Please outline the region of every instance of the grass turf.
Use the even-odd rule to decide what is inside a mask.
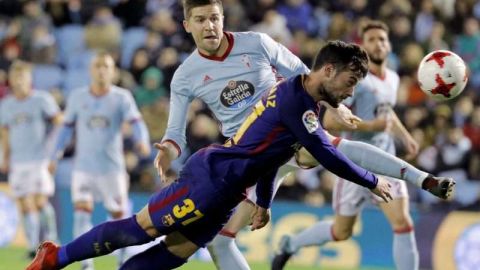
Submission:
[[[27,255],[26,250],[21,248],[8,247],[6,248],[0,248],[0,270],[24,270],[30,260],[25,256]],[[105,256],[95,259],[95,268],[98,270],[103,270],[116,269],[116,258],[113,256]],[[216,270],[212,262],[203,262],[195,260],[191,260],[185,265],[180,268],[182,270]],[[251,263],[251,270],[269,270],[270,265],[267,263]],[[314,268],[312,267],[304,267],[292,265],[288,265],[285,270],[308,270],[319,269],[319,267]],[[79,270],[81,266],[77,263],[64,268],[68,270]],[[363,268],[360,270],[389,270],[391,269],[379,268]],[[321,268],[324,270],[349,270],[351,269],[329,268]]]

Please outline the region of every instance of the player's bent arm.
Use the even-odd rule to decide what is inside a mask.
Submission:
[[[188,107],[193,99],[190,92],[190,86],[189,82],[186,78],[185,79],[180,67],[175,73],[171,85],[171,93],[170,100],[169,115],[166,132],[162,140],[162,144],[170,143],[174,148],[169,147],[169,149],[177,151],[175,158],[181,155],[182,150],[186,147],[186,135],[187,115]]]
[[[149,156],[150,152],[151,152],[150,145],[150,141],[148,131],[144,121],[142,119],[138,119],[131,121],[131,124],[133,132],[133,139],[137,148],[142,156],[146,157]]]
[[[333,114],[330,110],[326,110],[322,123],[323,126],[326,130],[337,131],[382,131],[386,128],[384,122],[383,125],[379,119],[369,121],[363,120],[360,122],[356,122],[356,128],[351,128],[346,126],[335,120],[335,116]]]
[[[304,114],[307,113],[305,108],[298,102],[292,103],[290,102],[289,106],[279,106],[280,118],[285,126],[290,130],[299,141],[320,163],[325,168],[338,176],[353,182],[371,189],[375,188],[378,181],[377,177],[370,172],[356,165],[335,148],[330,142],[326,134],[320,126],[315,130],[307,130],[306,124],[302,122],[304,118]]]
[[[268,173],[257,180],[256,191],[257,199],[256,204],[261,207],[266,209],[270,208],[273,197],[275,179],[276,173],[277,175],[277,170],[273,170],[272,172]]]
[[[51,154],[50,155],[50,160],[51,162],[55,162],[59,160],[63,155],[63,152],[66,147],[71,141],[73,137],[74,129],[73,124],[64,124],[60,129],[58,136],[56,140],[54,148]]]
[[[399,139],[403,142],[405,142],[406,139],[410,139],[413,140],[412,136],[411,135],[403,124],[400,120],[395,112],[396,111],[391,110],[392,124],[392,131],[393,135]]]

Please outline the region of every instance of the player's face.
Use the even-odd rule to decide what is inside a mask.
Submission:
[[[354,92],[354,88],[362,78],[357,74],[351,71],[347,70],[347,71],[336,72],[330,76],[323,84],[318,87],[318,93],[323,96],[323,100],[327,102],[331,105],[335,107],[340,103],[347,98],[352,96]]]
[[[114,76],[115,72],[115,68],[113,59],[109,56],[97,56],[92,62],[91,66],[91,70],[92,82],[101,86],[106,86],[112,83]]]
[[[9,80],[9,84],[14,94],[23,96],[28,94],[31,89],[32,81],[32,75],[30,71],[28,70],[21,69],[17,70],[10,71],[8,76]]]
[[[183,22],[185,28],[188,33],[191,33],[197,47],[201,52],[210,55],[215,55],[218,50],[219,50],[221,41],[223,37],[223,15],[220,6],[216,4],[211,5],[207,5],[193,8],[189,18]]]
[[[391,46],[388,37],[387,32],[381,29],[377,28],[373,28],[364,33],[364,36],[362,42],[363,47],[367,52],[371,62],[378,65],[382,64],[386,59],[391,50]]]

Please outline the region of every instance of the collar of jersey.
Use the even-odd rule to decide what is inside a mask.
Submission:
[[[233,47],[234,43],[234,38],[232,33],[230,32],[224,32],[224,34],[226,37],[228,42],[228,46],[225,52],[222,56],[211,56],[203,54],[199,51],[198,52],[201,56],[210,60],[219,61],[223,61],[227,58],[231,51]]]

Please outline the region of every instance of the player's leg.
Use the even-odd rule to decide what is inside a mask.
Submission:
[[[247,199],[241,202],[237,207],[234,213],[222,230],[212,241],[208,246],[208,250],[214,261],[216,268],[220,270],[249,270],[250,268],[246,260],[236,245],[235,240],[237,233],[251,223],[251,217],[255,210],[256,193],[255,188],[250,188],[247,192]],[[276,192],[285,178],[289,174],[287,173],[282,176],[277,175],[275,180],[274,197]]]
[[[29,252],[29,256],[32,257],[34,256],[36,248],[37,248],[40,242],[40,221],[38,211],[35,205],[34,195],[26,195],[17,199],[20,210],[22,214],[23,222],[24,229],[28,243]]]
[[[71,185],[72,200],[74,205],[73,226],[73,237],[76,238],[87,232],[92,229],[93,225],[92,224],[91,217],[93,209],[94,201],[92,188],[95,182],[92,176],[86,173],[75,171],[72,174],[72,187]],[[89,259],[81,262],[82,269],[93,269],[93,260]]]
[[[421,188],[423,182],[429,174],[418,169],[406,162],[372,145],[363,142],[347,140],[332,136],[327,133],[332,143],[337,146],[337,149],[359,166],[375,173],[392,177],[410,182],[416,186]],[[299,163],[309,167],[313,167],[319,164],[311,154],[306,149],[302,148],[297,155],[297,159]]]
[[[130,258],[120,267],[120,270],[134,270],[151,269],[153,264],[157,270],[174,269],[186,263],[188,258],[196,252],[199,248],[197,245],[189,240],[179,232],[171,232],[165,239],[165,240]]]
[[[379,201],[379,205],[392,227],[394,233],[393,242],[393,255],[396,267],[399,270],[417,270],[419,267],[419,256],[415,238],[413,223],[409,211],[409,204],[407,188],[404,182],[392,180],[392,189],[394,200],[388,203],[383,203]]]
[[[105,208],[109,213],[110,216],[113,220],[125,218],[130,216],[128,208],[128,178],[125,173],[121,172],[122,173],[114,173],[103,175],[98,177],[96,183],[96,189],[99,192]],[[120,265],[127,260],[127,249],[121,249],[116,252],[119,266]]]
[[[221,231],[208,245],[208,249],[217,269],[224,270],[231,269],[246,270],[250,269],[246,260],[238,248],[235,242],[236,234],[242,229],[251,223],[251,216],[255,209],[255,205],[248,199],[241,202],[236,208],[235,212]]]
[[[28,165],[13,165],[9,173],[8,180],[13,194],[16,198],[21,212],[24,229],[28,243],[29,252],[29,256],[34,256],[36,248],[39,246],[40,224],[38,210],[35,205],[34,196],[36,186]]]
[[[58,269],[66,266],[74,262],[104,255],[113,252],[114,250],[128,246],[142,244],[154,240],[159,234],[150,217],[148,207],[145,207],[136,215],[129,218],[106,222],[96,226],[87,232],[76,238],[71,242],[66,245],[58,247],[51,242],[46,242],[41,245],[33,262],[27,268],[27,270],[41,270]]]
[[[312,226],[293,236],[286,235],[281,238],[280,247],[272,262],[272,270],[278,270],[283,269],[286,264],[293,254],[303,247],[310,246],[315,246],[322,245],[331,241],[340,241],[345,240],[351,237],[356,218],[361,211],[367,198],[370,196],[370,192],[366,189],[349,181],[339,178],[334,187],[333,204],[336,214],[334,220],[323,220],[316,223]]]
[[[58,236],[57,231],[56,216],[54,208],[48,199],[54,194],[54,181],[48,170],[47,164],[41,164],[38,170],[34,170],[34,172],[37,176],[39,181],[38,186],[40,189],[35,196],[35,203],[40,215],[40,227],[44,234],[42,241],[48,240],[53,241],[57,241]]]

